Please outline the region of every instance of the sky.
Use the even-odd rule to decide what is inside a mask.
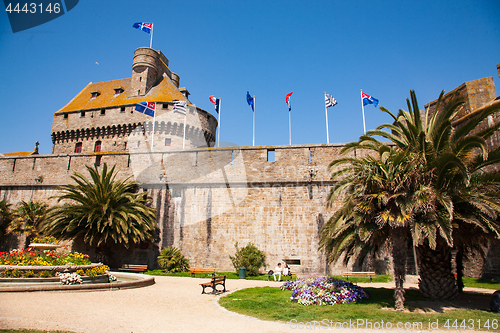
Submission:
[[[332,95],[339,104],[328,109],[330,144],[356,141],[363,132],[360,90],[378,99],[380,104],[395,113],[401,108],[405,109],[410,89],[415,90],[420,107],[437,98],[441,90],[450,91],[467,81],[492,76],[499,91],[500,85],[496,67],[500,60],[500,0],[425,0],[413,1],[389,0],[233,1],[185,0],[181,1],[123,0],[118,1],[82,0],[72,10],[52,21],[24,31],[13,33],[6,12],[0,13],[0,82],[1,112],[0,153],[33,150],[35,141],[40,141],[40,154],[51,154],[51,126],[54,113],[65,105],[89,83],[131,77],[134,49],[149,45],[149,35],[132,27],[135,22],[154,22],[153,48],[162,51],[169,60],[169,68],[180,76],[180,85],[188,89],[193,104],[214,114],[213,104],[209,100],[210,94],[221,98],[221,114],[220,141],[242,146],[252,146],[252,111],[246,100],[246,91],[256,97],[255,145],[289,145],[289,114],[284,95],[292,91],[291,130],[292,144],[319,144],[327,142],[324,100],[324,91]],[[390,121],[391,117],[369,104],[365,109],[367,131]]]

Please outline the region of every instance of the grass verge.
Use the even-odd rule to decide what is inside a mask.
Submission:
[[[292,327],[301,328],[298,323],[302,323],[302,328],[307,328],[307,325],[321,325],[315,328],[340,327],[334,326],[349,323],[347,328],[353,328],[353,324],[362,329],[397,329],[400,322],[404,331],[411,330],[421,330],[438,329],[452,330],[469,329],[489,331],[499,331],[499,318],[497,314],[484,310],[454,310],[443,313],[431,312],[423,312],[415,307],[405,306],[410,312],[400,312],[394,311],[393,290],[384,288],[365,288],[371,295],[370,299],[354,303],[329,306],[305,306],[290,302],[291,291],[283,291],[276,287],[258,287],[237,291],[218,300],[220,305],[231,311],[266,320],[278,321],[289,323]],[[407,301],[412,301],[424,300],[417,290],[408,290],[406,294]],[[379,327],[374,327],[377,323]]]

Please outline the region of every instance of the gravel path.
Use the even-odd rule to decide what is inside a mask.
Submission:
[[[202,295],[199,283],[206,282],[207,279],[156,276],[156,284],[143,288],[109,291],[67,291],[0,293],[0,328],[23,328],[47,330],[62,330],[76,332],[100,333],[113,332],[146,332],[150,333],[161,332],[177,332],[188,333],[197,331],[202,332],[284,332],[311,331],[281,323],[264,321],[230,312],[219,306],[217,302],[220,296]],[[256,286],[280,286],[276,282],[245,280],[226,280],[226,287],[229,291]],[[369,286],[393,287],[393,283],[383,284],[374,283]],[[356,330],[360,332],[369,332],[366,330]],[[373,332],[382,332],[382,330],[373,330]]]

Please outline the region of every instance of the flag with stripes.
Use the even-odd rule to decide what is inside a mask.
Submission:
[[[337,103],[337,102],[333,96],[329,94],[325,94],[325,106],[326,108],[335,106]]]
[[[215,97],[216,96],[212,95],[210,97],[209,95],[209,100],[214,104],[215,110],[218,114],[219,113],[220,101],[220,99],[219,98],[215,98]]]
[[[291,103],[290,98],[293,93],[294,92],[291,92],[287,94],[285,99],[286,101],[286,103],[289,109],[289,113],[291,110]]]
[[[174,101],[174,106],[173,111],[176,112],[180,113],[184,115],[186,115],[187,106],[187,102],[185,101]]]

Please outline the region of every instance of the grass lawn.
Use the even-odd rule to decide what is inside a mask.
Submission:
[[[477,279],[475,278],[463,277],[463,282],[465,287],[478,288],[484,288],[489,289],[500,290],[500,281],[496,280]]]
[[[221,298],[219,304],[229,310],[261,319],[285,322],[296,328],[307,328],[307,325],[323,325],[322,328],[333,327],[350,321],[349,327],[354,322],[358,328],[369,329],[369,325],[385,323],[384,330],[391,324],[393,329],[397,328],[398,323],[409,326],[401,328],[414,331],[436,329],[438,324],[440,329],[453,330],[468,328],[493,331],[499,331],[499,315],[489,311],[477,310],[456,310],[443,313],[430,312],[422,313],[414,308],[406,306],[411,312],[397,312],[386,308],[394,308],[393,290],[384,288],[365,288],[371,295],[370,299],[365,299],[357,303],[328,306],[304,306],[290,301],[291,291],[283,291],[276,287],[257,287],[238,291]],[[417,290],[408,290],[406,294],[406,300],[424,300]],[[372,327],[379,329],[383,327]]]
[[[159,276],[170,276],[187,277],[191,277],[191,273],[189,272],[173,273],[166,273],[162,271],[164,270],[149,270],[144,273],[145,274]],[[215,274],[218,275],[227,275],[226,279],[239,279],[239,275],[237,273],[233,272],[219,272]],[[254,276],[247,276],[246,279],[249,280],[263,280],[267,281],[268,277],[267,276],[263,274],[264,275]],[[210,278],[213,276],[210,274],[199,274],[197,273],[195,277],[198,278]],[[286,278],[287,281],[290,278]]]

